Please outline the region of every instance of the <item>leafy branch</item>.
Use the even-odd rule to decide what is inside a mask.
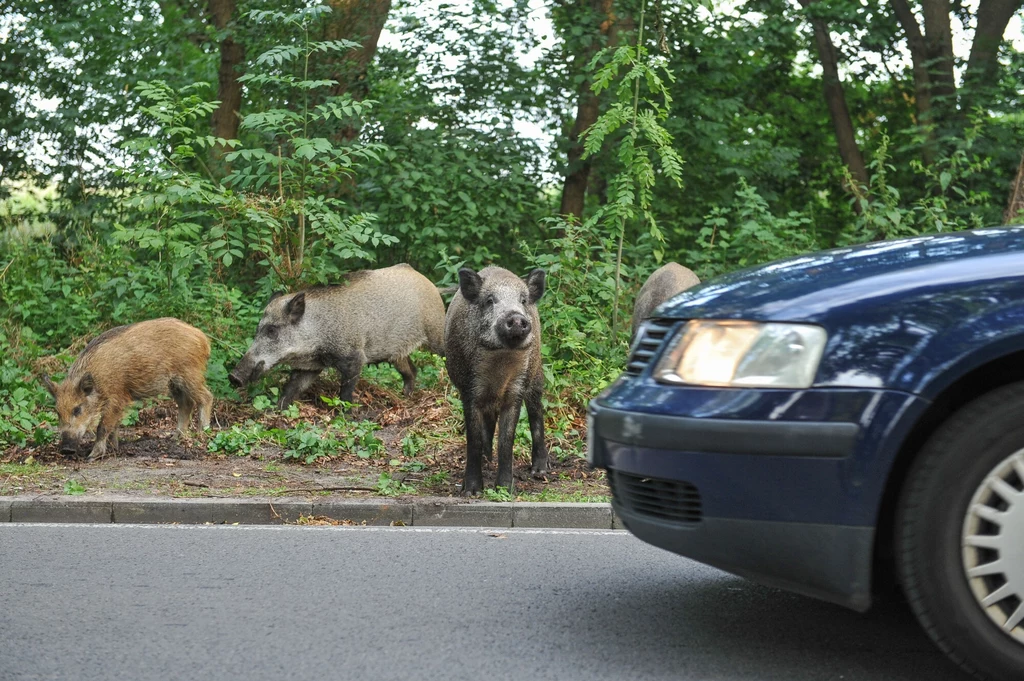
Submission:
[[[644,43],[646,0],[641,2],[636,43],[602,50],[592,60],[589,68],[593,70],[611,52],[611,59],[595,73],[592,89],[595,95],[609,89],[618,80],[613,103],[585,133],[583,159],[598,153],[616,132],[625,131],[618,145],[617,157],[622,169],[610,180],[609,200],[583,225],[589,230],[603,224],[609,226],[617,236],[612,328],[613,339],[618,337],[623,244],[628,223],[641,218],[655,244],[654,255],[659,263],[664,253],[664,236],[652,211],[653,189],[660,174],[678,187],[682,187],[682,159],[672,145],[672,136],[661,124],[668,116],[672,99],[667,85],[674,80],[664,58],[652,56]]]

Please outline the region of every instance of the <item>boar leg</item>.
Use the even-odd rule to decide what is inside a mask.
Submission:
[[[483,454],[484,459],[490,464],[493,456],[493,446],[497,420],[497,414],[489,413],[484,416],[484,438],[482,446]]]
[[[363,367],[365,363],[365,359],[361,352],[357,355],[350,355],[338,358],[335,366],[340,378],[339,400],[352,403],[354,390],[359,378]]]
[[[199,409],[199,426],[200,430],[207,430],[210,426],[210,422],[213,403],[213,396],[209,389],[202,385],[198,399]]]
[[[177,416],[177,430],[180,435],[184,435],[188,429],[191,422],[192,415],[196,406],[196,402],[185,380],[179,377],[174,377],[170,380],[169,391],[176,404],[178,409]]]
[[[496,486],[506,488],[511,492],[513,488],[513,452],[516,427],[520,413],[522,398],[510,399],[500,413],[498,420],[498,433],[497,454],[498,466]]]
[[[318,370],[292,370],[288,380],[281,393],[278,403],[278,408],[282,410],[286,408],[310,386],[321,372]]]
[[[96,431],[96,440],[87,460],[94,461],[104,458],[110,450],[116,450],[118,446],[117,428],[123,416],[123,408],[121,409],[109,409],[104,411]]]
[[[482,453],[485,447],[483,440],[486,434],[486,430],[483,413],[469,401],[464,401],[465,426],[467,442],[465,472],[463,486],[463,495],[472,496],[480,494],[483,489],[482,462]],[[487,445],[491,444],[488,440]]]
[[[526,396],[526,405],[531,433],[532,449],[532,458],[531,473],[536,476],[545,475],[548,471],[548,463],[544,432],[544,420],[542,396],[542,390],[530,390]]]
[[[415,381],[417,373],[416,367],[411,361],[410,357],[406,356],[395,360],[394,365],[402,376],[403,380],[403,393],[408,397],[413,394]]]
[[[195,407],[193,400],[185,393],[171,394],[177,404],[177,431],[179,435],[183,436],[188,429],[191,422],[191,418]]]

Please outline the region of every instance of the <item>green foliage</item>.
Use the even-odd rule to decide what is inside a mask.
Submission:
[[[617,234],[618,246],[615,262],[615,285],[612,312],[612,335],[617,336],[619,312],[620,275],[627,224],[641,216],[654,243],[653,252],[655,260],[660,262],[664,252],[664,237],[652,209],[654,187],[659,173],[681,189],[682,159],[672,145],[672,136],[661,124],[668,118],[671,100],[668,84],[674,78],[663,60],[652,57],[644,42],[644,20],[646,0],[641,0],[638,37],[635,44],[622,45],[612,52],[610,61],[595,74],[592,89],[596,95],[611,87],[622,69],[624,73],[615,92],[616,98],[609,107],[586,132],[583,159],[595,155],[613,133],[624,127],[624,135],[618,140],[617,157],[621,168],[609,181],[609,199],[586,223],[587,229],[594,229],[603,224]],[[598,53],[591,62],[591,69],[605,56],[609,48]],[[654,154],[659,159],[659,166],[655,167]],[[642,85],[646,94],[641,100]]]
[[[85,494],[86,490],[82,484],[73,479],[69,479],[64,483],[63,492],[66,495],[76,496]]]
[[[362,459],[379,455],[384,449],[383,442],[373,434],[380,429],[380,425],[369,421],[350,422],[342,418],[337,418],[325,427],[307,423],[301,423],[292,428],[266,428],[259,423],[249,420],[243,425],[235,424],[229,429],[216,432],[208,441],[209,452],[246,456],[262,443],[276,444],[283,449],[283,459],[311,464],[325,458],[355,454]]]
[[[402,454],[407,457],[414,457],[419,455],[422,451],[425,445],[425,440],[420,434],[414,431],[410,431],[401,441],[401,446]]]
[[[57,436],[51,425],[57,422],[51,410],[39,415],[39,410],[42,405],[48,405],[53,400],[37,380],[18,364],[14,350],[4,336],[0,336],[0,450],[13,446],[23,447],[32,445],[39,446],[52,442]]]
[[[608,18],[587,1],[551,4],[555,33],[549,43],[533,32],[531,0],[474,0],[460,4],[397,0],[388,26],[400,46],[379,49],[358,95],[338,95],[331,73],[355,43],[326,38],[327,8],[289,0],[272,5],[241,0],[227,32],[214,30],[200,4],[116,2],[68,5],[57,23],[45,3],[22,3],[18,14],[0,18],[0,138],[0,450],[49,444],[55,436],[52,400],[32,376],[43,367],[58,377],[88,340],[111,326],[171,315],[200,327],[213,341],[207,380],[218,399],[237,399],[227,372],[245,350],[272,290],[336,281],[341,272],[407,260],[439,284],[454,284],[458,267],[496,263],[520,272],[537,265],[549,272],[549,289],[541,303],[551,454],[561,458],[581,455],[580,412],[590,397],[623,369],[633,295],[662,258],[678,260],[705,278],[817,248],[995,223],[1019,160],[1024,121],[1018,106],[1022,55],[1004,44],[983,107],[967,90],[960,100],[974,112],[948,121],[933,142],[917,124],[911,70],[889,69],[904,40],[888,4],[818,3],[811,12],[781,0],[750,0],[710,12],[686,2],[615,1],[623,32],[616,38],[598,28]],[[268,420],[291,419],[287,428],[264,428],[253,421],[211,434],[209,451],[246,456],[261,442],[287,447],[296,462],[354,453],[366,459],[385,453],[375,423],[345,421],[298,427],[298,406],[274,414],[272,377],[252,403]],[[813,61],[808,16],[826,18],[842,49],[844,90],[872,179],[863,187],[846,177]],[[584,83],[592,83],[602,115],[584,137],[591,174],[583,223],[545,218],[557,207],[572,116]],[[210,136],[220,41],[228,33],[247,48],[239,140]],[[443,359],[419,352],[420,386],[443,391],[457,418],[462,408],[444,378]],[[404,456],[418,456],[436,436],[424,429],[401,442]],[[391,366],[367,370],[367,379],[397,391],[401,381]],[[527,424],[517,427],[517,453],[529,446]],[[353,406],[323,399],[341,414]]]
[[[509,502],[513,501],[513,496],[507,487],[496,487],[494,488],[486,488],[483,493],[485,499],[494,502]]]
[[[244,425],[234,424],[230,429],[217,431],[209,440],[207,444],[208,451],[215,453],[220,453],[241,456],[248,456],[256,446],[270,438],[270,432],[266,430],[259,424],[249,419]]]
[[[432,487],[439,487],[448,483],[449,475],[447,471],[439,471],[425,477],[423,483],[425,486]]]
[[[625,328],[613,333],[613,318],[617,303],[615,278],[617,246],[614,239],[570,221],[553,220],[548,222],[554,229],[560,228],[563,234],[547,241],[545,247],[536,252],[526,243],[522,249],[534,266],[544,268],[549,276],[548,287],[538,306],[543,325],[542,352],[548,396],[556,396],[556,405],[570,404],[579,407],[589,399],[590,392],[599,390],[619,374],[627,348],[628,338]],[[629,263],[650,261],[651,243],[648,239],[626,250],[625,275],[631,278],[634,272]],[[624,307],[618,311],[624,315],[628,310]],[[588,386],[584,392],[580,386]]]
[[[176,90],[163,81],[141,82],[136,91],[147,104],[141,110],[157,127],[155,134],[131,140],[124,146],[139,158],[126,179],[139,190],[126,197],[124,205],[144,218],[117,231],[117,240],[163,256],[168,282],[199,267],[230,267],[237,261],[252,260],[260,273],[290,286],[308,282],[327,283],[351,268],[351,261],[373,261],[373,249],[396,243],[397,239],[374,228],[375,215],[362,213],[346,215],[346,202],[339,196],[348,190],[358,164],[379,158],[383,145],[348,143],[329,133],[332,125],[342,125],[363,117],[372,107],[372,102],[320,95],[338,83],[309,77],[311,61],[326,54],[342,54],[359,45],[345,40],[314,41],[312,32],[330,8],[316,5],[292,13],[253,10],[248,17],[255,23],[272,22],[298,33],[299,43],[274,46],[256,57],[255,68],[238,79],[256,92],[284,93],[297,108],[277,107],[243,114],[240,127],[249,143],[203,135],[198,121],[205,121],[217,105],[198,94],[207,84],[197,83]],[[230,171],[220,180],[203,158],[222,158]]]
[[[260,394],[253,398],[253,407],[258,411],[264,411],[273,407],[274,401],[266,395]]]
[[[121,421],[121,425],[129,427],[137,424],[139,420],[140,410],[137,405],[132,405],[127,411]]]
[[[380,474],[377,482],[375,486],[378,494],[382,496],[395,497],[407,494],[412,494],[416,492],[416,488],[392,477],[389,473],[384,472]]]
[[[812,222],[806,215],[793,211],[783,217],[773,215],[767,202],[756,190],[741,179],[732,205],[724,208],[715,207],[706,218],[696,241],[696,248],[689,252],[687,260],[703,280],[727,272],[734,267],[747,267],[815,249],[819,246],[811,232]]]
[[[976,122],[967,132],[964,139],[955,141],[952,151],[927,167],[915,159],[909,166],[922,179],[927,193],[908,204],[898,188],[892,184],[892,176],[898,171],[891,161],[889,136],[884,134],[869,166],[871,173],[870,187],[862,187],[847,175],[847,180],[855,189],[855,200],[863,207],[852,227],[840,236],[840,244],[850,244],[930,233],[985,227],[981,215],[975,208],[992,200],[988,193],[971,189],[972,181],[990,166],[990,159],[981,157],[973,151],[981,133],[981,124]]]
[[[336,445],[345,454],[355,454],[360,458],[366,459],[380,455],[384,452],[384,444],[374,433],[380,430],[381,426],[373,421],[365,420],[354,422],[346,420],[342,417],[334,420],[331,424],[336,431]]]
[[[272,431],[284,449],[283,455],[284,459],[295,459],[307,464],[311,464],[323,458],[328,458],[338,454],[341,443],[332,430],[320,428],[314,425],[302,424],[297,427],[282,431]]]

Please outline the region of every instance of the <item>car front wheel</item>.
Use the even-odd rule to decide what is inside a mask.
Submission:
[[[903,586],[917,617],[930,636],[955,661],[980,679],[1007,681],[1024,679],[1024,383],[1018,383],[989,392],[954,413],[929,439],[912,466],[902,492],[897,515],[897,561]]]

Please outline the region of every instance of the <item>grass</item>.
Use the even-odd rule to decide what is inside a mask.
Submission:
[[[589,495],[583,492],[556,492],[546,489],[536,493],[522,494],[517,496],[515,501],[536,502],[566,502],[589,503],[606,503],[611,501],[611,497],[607,495]]]
[[[176,498],[200,498],[208,496],[213,492],[208,488],[184,486],[172,490],[172,496]]]
[[[29,476],[29,477],[41,475],[48,472],[48,467],[33,461],[32,463],[23,463],[19,464],[13,463],[0,463],[0,476],[15,476],[20,477]]]

